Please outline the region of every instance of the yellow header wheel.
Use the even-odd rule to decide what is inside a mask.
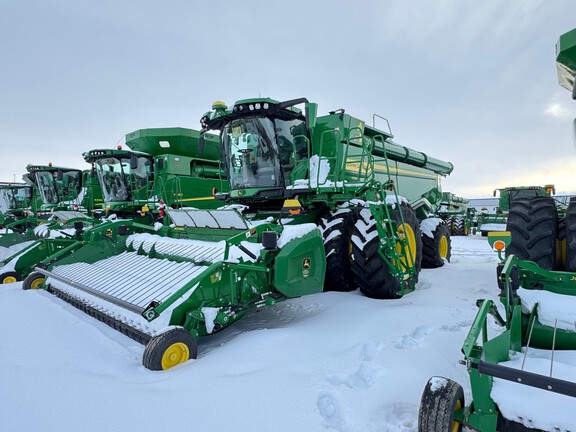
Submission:
[[[186,344],[181,342],[177,342],[169,346],[164,353],[162,357],[162,369],[167,370],[190,359],[190,352]]]
[[[2,284],[7,284],[16,282],[18,280],[13,276],[8,276],[2,279]]]
[[[30,284],[30,288],[33,289],[40,289],[44,283],[45,281],[45,279],[43,278],[36,278],[38,279],[34,279]]]

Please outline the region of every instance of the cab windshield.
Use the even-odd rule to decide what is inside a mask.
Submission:
[[[77,170],[70,170],[68,171],[39,171],[35,173],[36,181],[42,200],[46,204],[57,204],[61,201],[74,199],[78,195],[81,185],[81,171]]]
[[[152,169],[152,161],[150,157],[142,156],[136,156],[137,166],[132,169],[130,156],[124,157],[108,157],[95,160],[95,166],[105,201],[109,202],[134,200],[147,198],[148,185],[148,181],[151,177]]]
[[[12,186],[0,189],[0,211],[5,211],[23,208],[28,206],[31,198],[32,192],[31,187],[27,186],[17,187],[19,186]]]
[[[283,120],[260,117],[234,119],[222,129],[221,143],[221,151],[226,170],[229,174],[231,189],[280,187],[284,187],[289,184],[290,176],[296,160],[303,152],[307,153],[305,141],[295,137],[301,136],[305,129],[303,120]]]

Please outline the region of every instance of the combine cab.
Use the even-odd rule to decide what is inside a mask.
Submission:
[[[28,216],[28,212],[32,204],[33,188],[29,184],[23,183],[0,183],[0,228],[4,228],[12,223],[24,218]]]

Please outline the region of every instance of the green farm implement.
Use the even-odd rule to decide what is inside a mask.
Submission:
[[[465,426],[480,432],[513,431],[575,431],[574,411],[576,392],[576,209],[576,199],[572,198],[565,212],[550,195],[553,187],[546,187],[544,192],[539,188],[524,188],[516,191],[520,196],[510,199],[506,233],[490,238],[491,245],[506,259],[497,267],[499,295],[504,311],[502,315],[492,300],[477,300],[478,312],[462,348],[464,359],[461,363],[466,366],[470,381],[472,401],[466,405],[462,387],[450,378],[434,377],[429,380],[422,395],[419,418],[419,432],[459,431]],[[572,91],[572,97],[576,100],[576,29],[561,36],[557,46],[557,64],[560,83]],[[491,336],[488,316],[492,317],[502,330]]]
[[[450,234],[453,236],[466,236],[473,231],[474,222],[476,214],[475,208],[469,206],[470,200],[466,198],[461,197],[449,192],[443,192],[441,205],[437,212],[437,216],[444,220],[447,225],[450,229]]]
[[[198,150],[199,131],[182,128],[157,128],[138,130],[126,135],[126,145],[131,149],[97,149],[84,153],[84,159],[92,165],[93,177],[98,177],[103,193],[102,209],[106,216],[114,214],[118,217],[128,217],[144,223],[151,223],[167,208],[195,207],[205,209],[222,205],[214,200],[214,192],[227,190],[227,183],[221,174],[217,149],[218,138],[210,135],[206,139],[214,143],[214,149],[199,155]]]
[[[449,232],[442,219],[432,217],[442,199],[438,179],[452,171],[452,165],[391,142],[392,136],[340,111],[318,118],[316,105],[303,100],[280,102],[269,99],[239,101],[229,110],[220,103],[202,119],[202,134],[188,134],[179,147],[167,138],[170,134],[154,131],[152,143],[143,139],[148,133],[128,134],[130,147],[147,145],[128,154],[121,150],[88,152],[85,156],[102,182],[105,204],[111,213],[122,185],[129,190],[127,202],[160,210],[160,196],[164,204],[161,224],[142,224],[140,219],[129,221],[117,218],[83,233],[83,246],[68,255],[45,260],[23,281],[24,288],[44,288],[145,345],[143,364],[150,369],[167,369],[196,356],[198,339],[222,330],[253,309],[326,289],[349,291],[359,287],[364,294],[376,298],[397,298],[414,290],[423,257],[420,227],[425,222],[432,240],[425,248],[432,250],[432,266],[440,266],[449,256]],[[168,169],[198,175],[198,187],[181,179],[170,186],[171,174],[154,187],[142,180],[150,177],[149,167],[158,182]],[[162,148],[181,148],[173,158],[157,149],[160,140]],[[184,200],[179,193],[197,193],[192,200]],[[209,134],[208,130],[220,130],[220,140]],[[187,208],[203,203],[208,207],[201,210]],[[305,103],[305,113],[294,106]],[[157,200],[146,200],[152,190]],[[122,181],[113,188],[120,173]]]

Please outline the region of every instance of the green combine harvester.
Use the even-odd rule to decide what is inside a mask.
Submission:
[[[72,253],[94,238],[114,230],[113,223],[115,218],[130,219],[140,224],[151,226],[161,218],[166,208],[181,207],[190,201],[207,209],[214,206],[213,190],[217,187],[223,188],[218,169],[218,153],[197,156],[198,131],[180,128],[138,130],[127,135],[126,142],[133,150],[111,149],[91,150],[84,155],[86,161],[92,164],[93,169],[84,171],[85,184],[98,184],[92,190],[102,191],[105,199],[99,198],[101,209],[95,213],[105,213],[106,218],[98,220],[77,211],[54,209],[73,205],[78,208],[77,202],[61,201],[66,196],[58,194],[59,198],[41,224],[22,235],[14,235],[20,242],[0,251],[0,283],[12,283],[26,278],[37,265],[45,266]],[[38,170],[32,168],[31,173],[36,174],[37,183],[59,185],[55,182],[39,181]],[[85,203],[90,195],[83,189],[81,204]],[[55,192],[63,189],[59,187],[52,188]],[[66,177],[54,175],[49,179]]]
[[[227,190],[228,183],[220,171],[217,147],[218,139],[215,135],[206,138],[214,144],[215,150],[198,155],[199,131],[182,128],[155,128],[138,130],[126,135],[126,145],[131,149],[97,149],[84,153],[84,159],[92,165],[93,177],[99,180],[103,194],[103,210],[106,217],[114,213],[117,217],[134,219],[140,222],[149,223],[165,208],[196,207],[206,209],[222,205],[214,200],[214,193]]]
[[[16,221],[27,217],[32,205],[33,194],[33,190],[32,186],[26,183],[20,183],[2,182],[0,185],[0,228],[4,228],[8,225]]]
[[[464,426],[480,432],[513,431],[575,431],[575,422],[573,407],[576,395],[576,199],[571,199],[564,218],[559,214],[555,200],[549,196],[520,197],[512,201],[506,226],[511,236],[491,239],[491,244],[505,260],[497,269],[500,298],[504,311],[503,317],[492,300],[478,300],[479,311],[463,344],[464,361],[470,378],[472,401],[466,405],[462,387],[450,378],[434,377],[429,380],[422,395],[418,432],[460,431]],[[560,84],[572,91],[572,97],[576,100],[576,28],[560,37],[557,47],[557,66]],[[492,317],[504,330],[495,335],[489,335],[488,315]],[[554,414],[547,412],[559,404],[567,404]],[[566,248],[557,246],[562,240],[560,231],[564,231]]]
[[[449,229],[452,236],[467,236],[473,231],[473,227],[476,214],[475,208],[469,206],[471,200],[461,197],[449,192],[443,192],[441,205],[439,210],[437,212],[437,216],[444,220]]]
[[[103,233],[100,226],[86,233],[92,237],[71,255],[39,265],[24,281],[24,289],[42,287],[145,345],[143,365],[151,370],[164,370],[197,356],[197,340],[224,329],[254,309],[326,289],[349,291],[359,287],[364,294],[376,298],[397,298],[414,290],[423,257],[420,225],[428,225],[435,267],[442,264],[442,254],[449,257],[449,233],[440,219],[431,217],[442,197],[438,179],[452,171],[452,165],[392,142],[392,136],[340,111],[317,117],[317,105],[302,99],[282,103],[268,98],[237,102],[230,110],[218,103],[202,120],[203,129],[197,143],[187,147],[198,158],[217,158],[221,165],[206,164],[206,170],[190,162],[172,165],[167,158],[155,158],[153,165],[161,169],[172,166],[227,180],[230,189],[213,187],[213,200],[205,203],[222,207],[214,210],[180,206],[181,200],[166,208],[161,224],[150,225],[119,219]],[[105,163],[94,162],[101,178],[123,170],[109,168],[108,155],[103,155]],[[132,167],[143,166],[132,155],[119,165]],[[220,130],[220,141],[206,132],[211,129]],[[304,103],[305,112],[294,107]],[[113,205],[104,192],[106,205]],[[202,201],[189,201],[194,206]]]

